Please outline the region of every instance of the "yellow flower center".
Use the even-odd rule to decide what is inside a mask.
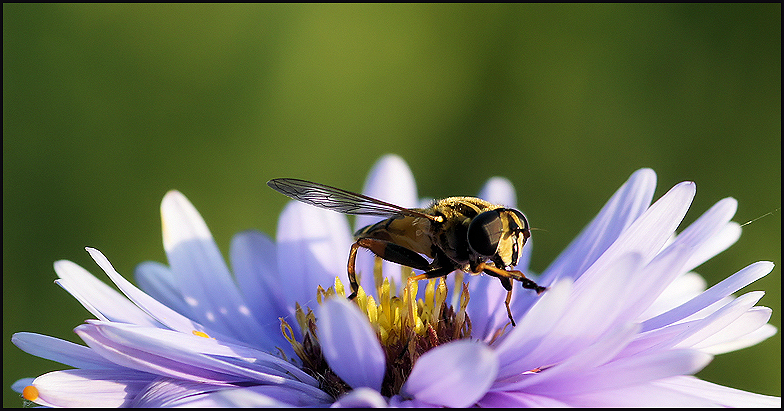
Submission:
[[[469,298],[467,286],[462,282],[462,275],[453,275],[461,288],[457,309],[447,302],[447,289],[444,277],[427,281],[424,299],[416,299],[419,284],[406,281],[412,273],[407,268],[403,280],[404,285],[396,297],[394,282],[380,276],[381,266],[378,262],[374,271],[378,300],[367,294],[361,286],[354,301],[367,317],[377,336],[386,355],[387,367],[381,394],[389,396],[397,394],[410,373],[416,360],[429,349],[452,340],[471,338],[471,323],[465,311]],[[302,360],[304,368],[321,382],[321,388],[335,397],[351,389],[331,371],[323,358],[316,333],[317,325],[316,319],[311,309],[304,310],[300,305],[296,304],[295,318],[303,336],[303,342],[296,341],[290,325],[281,317],[281,329],[284,336],[291,344],[298,357]],[[326,298],[335,296],[346,297],[345,288],[338,277],[333,286],[325,290],[320,285],[317,289],[317,300],[320,305]]]

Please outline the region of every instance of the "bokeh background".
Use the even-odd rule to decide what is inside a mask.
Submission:
[[[53,261],[68,258],[106,279],[82,247],[98,247],[122,274],[130,277],[136,264],[147,259],[166,262],[161,243],[159,205],[165,191],[175,188],[186,194],[204,216],[225,256],[232,233],[253,227],[274,235],[277,216],[287,200],[264,185],[272,177],[299,177],[359,191],[372,164],[384,153],[399,153],[416,175],[420,196],[474,195],[491,175],[507,176],[518,189],[518,204],[538,230],[532,268],[541,272],[573,238],[635,169],[651,166],[658,174],[657,198],[680,180],[695,180],[699,190],[685,225],[723,197],[732,196],[740,201],[735,221],[743,223],[781,206],[781,5],[746,5],[3,5],[3,390],[4,406],[22,405],[9,385],[18,378],[37,375],[63,366],[22,353],[9,342],[13,332],[30,330],[79,342],[72,329],[91,316],[54,282]],[[770,260],[778,264],[772,273],[746,289],[767,291],[760,304],[774,308],[771,323],[780,328],[781,214],[777,212],[747,226],[738,244],[697,269],[712,285],[754,261]],[[710,381],[769,395],[781,395],[781,333],[755,347],[717,357],[699,376]]]

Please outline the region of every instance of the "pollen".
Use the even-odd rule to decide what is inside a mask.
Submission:
[[[206,333],[202,331],[194,330],[193,329],[192,334],[199,337],[208,338],[213,338]]]
[[[374,330],[386,354],[387,368],[382,387],[382,395],[390,396],[398,393],[418,358],[425,352],[441,344],[458,339],[471,338],[471,322],[465,310],[469,299],[468,287],[460,280],[460,295],[452,300],[457,303],[455,308],[447,302],[448,289],[444,278],[429,280],[424,291],[424,298],[416,299],[419,283],[406,281],[411,274],[409,269],[402,282],[406,285],[397,291],[389,278],[384,278],[375,272],[376,296],[370,295],[360,286],[354,301],[367,318]],[[316,332],[318,325],[313,311],[297,304],[294,317],[303,337],[301,342],[297,340],[290,324],[281,317],[281,331],[303,364],[303,368],[319,380],[322,388],[337,398],[349,389],[330,369],[322,355]],[[337,277],[333,286],[326,289],[320,286],[316,289],[316,300],[320,305],[325,299],[335,297],[346,298],[344,285]],[[380,264],[375,268],[380,272]]]
[[[37,388],[31,385],[27,386],[23,389],[22,394],[23,398],[29,401],[33,401],[37,400],[39,396],[39,392]]]

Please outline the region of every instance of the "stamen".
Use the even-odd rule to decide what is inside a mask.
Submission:
[[[340,281],[339,277],[336,277],[334,285],[334,289],[336,294],[341,296],[346,297],[344,284]]]
[[[427,283],[423,299],[417,299],[418,282],[408,282],[407,277],[413,274],[412,269],[404,268],[404,286],[397,294],[390,279],[375,277],[378,301],[360,286],[353,301],[367,317],[385,352],[387,367],[381,394],[390,396],[398,393],[418,358],[429,349],[456,339],[470,338],[471,324],[465,310],[469,300],[468,286],[460,281],[461,291],[455,299],[459,304],[456,308],[446,303],[448,293],[446,279],[432,279]],[[304,369],[319,380],[322,389],[339,397],[350,388],[334,374],[324,359],[317,336],[317,324],[312,309],[296,304],[295,318],[302,331],[301,341],[297,341],[289,324],[281,318],[281,331],[302,362]],[[341,280],[336,277],[334,286],[327,289],[317,287],[317,300],[319,304],[329,298],[346,298]],[[380,269],[381,262],[376,260],[376,269]]]
[[[378,308],[373,297],[371,296],[367,296],[367,303],[364,305],[365,309],[363,310],[367,315],[369,320],[372,325],[378,325]]]
[[[434,305],[432,314],[430,319],[431,323],[436,323],[440,320],[442,306],[445,306],[445,302],[447,294],[447,290],[444,278],[441,278],[438,283],[438,286],[435,292],[434,301]]]
[[[383,267],[383,261],[380,257],[376,256],[374,259],[374,266],[373,270],[374,278],[374,283],[377,289],[380,287],[384,280],[382,271]]]
[[[281,323],[281,331],[284,337],[291,345],[294,351],[300,359],[304,359],[306,356],[304,348],[295,338],[292,329],[288,323],[281,317],[278,318]]]

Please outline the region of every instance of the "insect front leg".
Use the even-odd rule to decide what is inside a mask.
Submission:
[[[351,286],[352,292],[348,299],[353,300],[356,296],[359,289],[359,285],[356,278],[356,258],[358,247],[366,248],[382,259],[416,269],[425,270],[429,269],[430,265],[426,259],[419,254],[407,248],[387,241],[370,238],[359,238],[352,246],[350,252],[347,268],[349,280]]]
[[[505,300],[505,304],[509,318],[511,322],[512,326],[517,326],[512,316],[510,305],[513,289],[511,280],[516,280],[521,282],[523,288],[536,290],[537,294],[541,294],[547,288],[538,285],[533,281],[527,278],[522,272],[515,270],[509,271],[499,268],[494,265],[483,263],[478,265],[477,271],[483,271],[489,275],[499,278],[502,284],[507,291],[507,295]]]
[[[521,282],[523,288],[535,290],[539,295],[548,288],[540,286],[533,281],[527,278],[521,271],[515,270],[508,271],[486,263],[480,263],[477,267],[476,272],[483,271],[488,274],[500,278],[507,278]]]

